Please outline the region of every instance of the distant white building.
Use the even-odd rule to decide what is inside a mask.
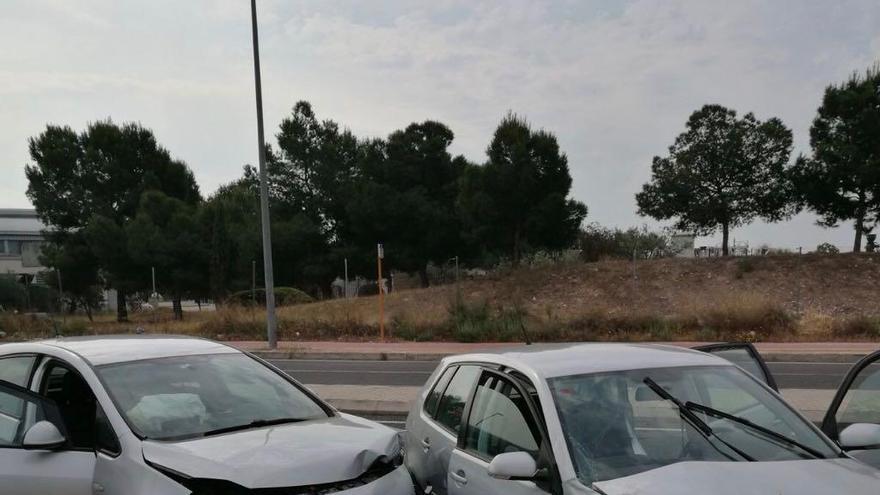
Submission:
[[[39,219],[34,209],[0,209],[0,273],[23,274],[35,274],[46,269],[39,260],[44,239],[42,232],[46,227]]]

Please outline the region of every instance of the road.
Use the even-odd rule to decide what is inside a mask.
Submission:
[[[327,384],[405,386],[422,386],[438,363],[431,361],[368,361],[346,360],[272,360],[274,364],[303,383],[312,384]],[[807,389],[832,390],[837,388],[851,364],[845,363],[781,362],[773,362],[768,364],[781,389]]]

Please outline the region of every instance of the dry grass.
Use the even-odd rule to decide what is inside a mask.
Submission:
[[[741,259],[668,259],[636,262],[606,261],[595,263],[566,262],[547,267],[507,270],[460,284],[396,292],[385,297],[386,328],[398,338],[409,340],[497,341],[522,339],[524,328],[534,340],[775,340],[855,340],[880,339],[880,318],[876,280],[880,280],[880,255],[791,255]],[[62,334],[101,333],[128,333],[141,326],[150,333],[180,333],[220,339],[262,339],[265,326],[263,314],[251,308],[227,305],[215,312],[187,313],[184,322],[174,321],[168,311],[134,314],[130,323],[119,324],[109,315],[100,315],[93,324],[81,317],[69,318],[60,326]],[[375,338],[378,332],[378,301],[375,296],[349,300],[337,300],[279,308],[279,338],[295,340],[362,340]],[[0,327],[10,340],[53,335],[52,322],[15,315],[0,316]]]

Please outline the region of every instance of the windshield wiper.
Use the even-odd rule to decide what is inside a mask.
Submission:
[[[712,428],[696,415],[682,402],[667,391],[650,377],[646,377],[643,381],[649,388],[662,398],[674,404],[679,410],[680,416],[704,436],[709,442],[709,444],[714,446],[718,452],[732,460],[731,456],[724,452],[710,440],[714,438],[720,442],[740,456],[750,462],[754,462],[755,459],[736,447],[732,445],[714,433]]]
[[[204,437],[254,428],[299,422],[306,421],[302,418],[291,418],[259,419],[253,420],[250,423],[225,427],[207,431],[200,435]]]
[[[797,441],[787,436],[757,424],[747,419],[718,410],[708,406],[688,401],[684,406],[690,410],[695,410],[713,416],[731,421],[735,423],[743,425],[788,445],[799,449],[818,459],[824,459],[827,457],[816,450]]]

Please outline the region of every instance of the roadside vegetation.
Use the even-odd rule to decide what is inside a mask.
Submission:
[[[880,339],[880,313],[875,282],[880,276],[880,255],[866,254],[823,255],[809,254],[742,258],[615,260],[585,263],[575,259],[540,260],[533,265],[504,268],[455,284],[394,292],[386,296],[386,328],[393,340],[482,342],[487,341],[650,341],[808,341]],[[228,303],[213,311],[191,312],[184,321],[176,321],[169,309],[130,314],[130,322],[120,323],[110,314],[97,315],[92,323],[84,317],[51,318],[9,314],[0,315],[0,327],[9,340],[52,336],[57,329],[63,335],[135,332],[188,334],[223,340],[263,340],[265,329],[264,312],[247,304]],[[280,340],[376,340],[378,336],[378,300],[375,296],[295,304],[278,308]]]

